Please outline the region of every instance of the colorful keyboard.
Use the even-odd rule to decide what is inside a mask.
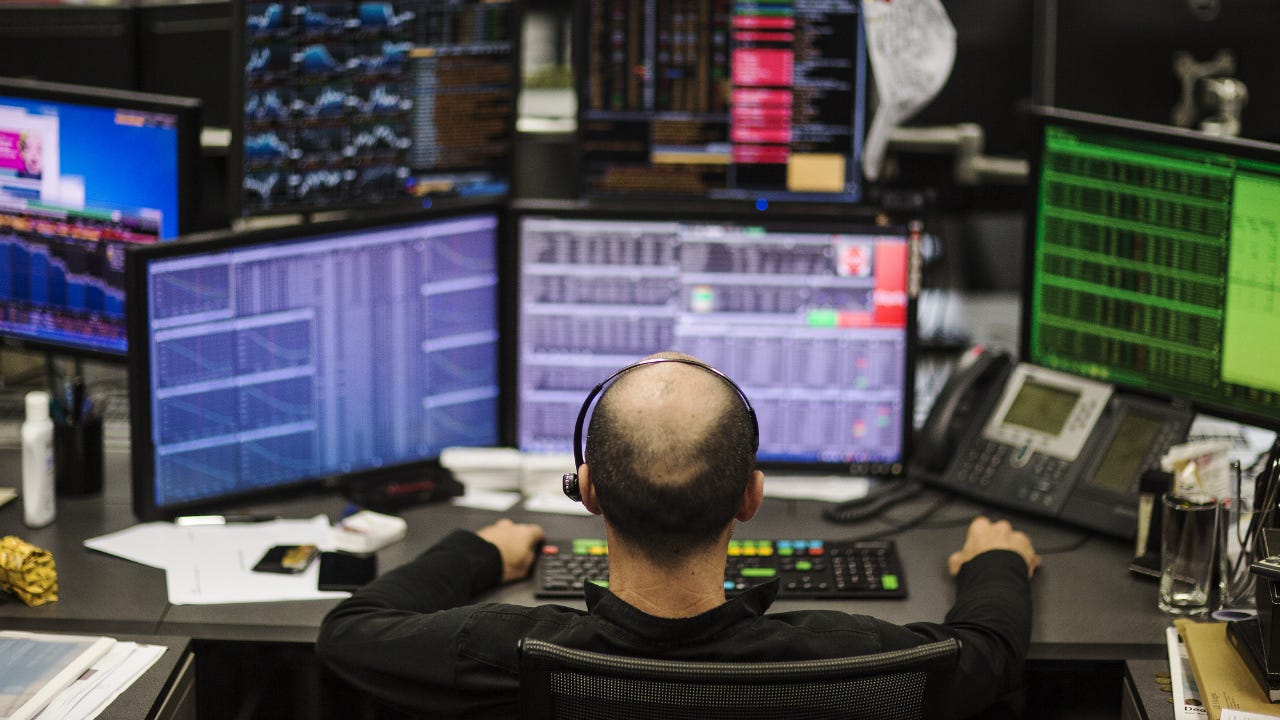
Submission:
[[[905,598],[907,593],[901,564],[894,542],[887,540],[849,542],[811,539],[734,540],[729,545],[724,590],[730,596],[775,578],[780,582],[779,598],[832,599]],[[608,550],[604,539],[581,538],[563,542],[545,542],[536,568],[537,596],[544,598],[573,598],[582,596],[584,580],[608,585]]]

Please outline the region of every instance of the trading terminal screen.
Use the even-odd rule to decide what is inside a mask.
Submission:
[[[257,234],[230,234],[215,239],[147,248],[129,255],[130,286],[144,299],[131,323],[134,499],[139,518],[167,517],[189,507],[219,505],[256,493],[311,482],[417,468],[451,445],[486,446],[498,443],[498,218],[493,211],[393,224],[368,221],[339,230],[316,224]]]
[[[866,50],[858,0],[778,0],[774,2],[732,2],[728,0],[588,0],[579,9],[576,42],[579,55],[578,104],[584,195],[595,196],[618,194],[682,195],[722,199],[857,202],[863,197],[860,172],[866,93]]]
[[[509,190],[516,108],[518,4],[509,0],[433,2],[429,0],[252,1],[234,4],[242,15],[234,19],[243,71],[233,126],[238,127],[232,155],[239,158],[241,171],[233,174],[233,194],[242,215],[315,211],[334,207],[423,202],[442,198],[504,196]]]
[[[655,220],[638,217],[592,217],[530,213],[518,217],[519,269],[517,444],[525,452],[570,452],[576,415],[588,391],[616,369],[660,350],[687,352],[724,371],[742,387],[758,413],[761,435],[760,462],[790,466],[840,464],[868,474],[895,474],[903,461],[910,418],[914,306],[908,294],[908,278],[919,228],[860,226],[854,223],[775,225],[708,219]]]
[[[125,246],[140,243],[153,243],[176,236],[194,219],[191,202],[198,149],[199,102],[192,100],[47,83],[0,80],[0,336],[36,348],[106,359],[120,359],[126,352],[124,265]]]
[[[1032,163],[1033,216],[1030,221],[1024,357],[1031,362],[1154,394],[1185,398],[1205,410],[1274,427],[1280,426],[1280,375],[1275,372],[1280,343],[1276,320],[1280,307],[1280,145],[1218,138],[1156,126],[1059,111],[1038,117],[1039,144]]]

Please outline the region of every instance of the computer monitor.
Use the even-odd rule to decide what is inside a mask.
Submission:
[[[0,79],[0,336],[9,344],[96,358],[122,360],[126,351],[124,267],[124,247],[168,239],[191,229],[196,216],[201,103],[195,99],[14,79]]]
[[[657,0],[580,0],[575,25],[574,48],[578,58],[578,118],[584,195],[648,194],[753,201],[857,202],[864,196],[860,167],[866,108],[866,51],[859,2],[807,3],[801,10],[788,3],[733,3],[717,0],[668,3]]]
[[[198,508],[231,507],[256,495],[308,486],[411,482],[427,475],[445,446],[490,446],[499,442],[498,210],[472,211],[301,225],[251,232],[221,232],[182,242],[134,248],[128,255],[131,430],[134,511],[141,520],[167,518]]]
[[[251,0],[233,3],[232,57],[238,68],[233,74],[231,196],[233,214],[241,216],[311,212],[382,205],[427,205],[440,200],[501,196],[509,192],[519,75],[518,70],[519,3],[509,0],[460,0],[444,3],[421,0],[363,0],[359,2]]]
[[[656,351],[673,350],[689,353],[725,372],[742,387],[758,414],[761,437],[758,458],[763,466],[890,477],[902,474],[912,420],[914,325],[913,275],[921,226],[894,221],[877,224],[870,215],[788,219],[778,214],[743,216],[672,212],[669,207],[632,205],[622,210],[518,206],[511,222],[518,235],[517,406],[515,410],[517,446],[524,452],[570,453],[576,415],[589,390],[617,369]]]
[[[1059,110],[1034,112],[1022,341],[1022,359],[1043,366],[1103,380],[1128,390],[1187,400],[1204,412],[1280,429],[1280,377],[1274,370],[1280,347],[1276,321],[1280,292],[1280,146],[1242,139],[1228,139],[1162,126]]]

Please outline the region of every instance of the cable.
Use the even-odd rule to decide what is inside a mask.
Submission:
[[[1074,541],[1066,545],[1058,547],[1052,547],[1048,549],[1043,549],[1037,548],[1036,553],[1041,556],[1070,553],[1079,549],[1085,545],[1096,536],[1092,533],[1086,533]]]
[[[850,542],[855,542],[882,538],[908,530],[918,526],[953,500],[954,496],[950,494],[942,494],[935,503],[916,517],[896,524],[894,526],[850,538]]]
[[[918,496],[923,489],[923,483],[917,480],[905,480],[900,483],[824,509],[823,516],[828,521],[843,524],[852,524],[862,522],[879,516],[887,508]]]

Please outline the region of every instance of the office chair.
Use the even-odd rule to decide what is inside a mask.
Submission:
[[[523,639],[520,644],[520,702],[526,718],[541,720],[590,720],[596,718],[627,718],[631,720],[702,720],[758,718],[806,720],[848,718],[901,720],[935,718],[946,714],[943,697],[956,662],[959,645],[954,638],[903,650],[825,660],[765,662],[707,662],[625,657],[572,649],[536,639]]]

